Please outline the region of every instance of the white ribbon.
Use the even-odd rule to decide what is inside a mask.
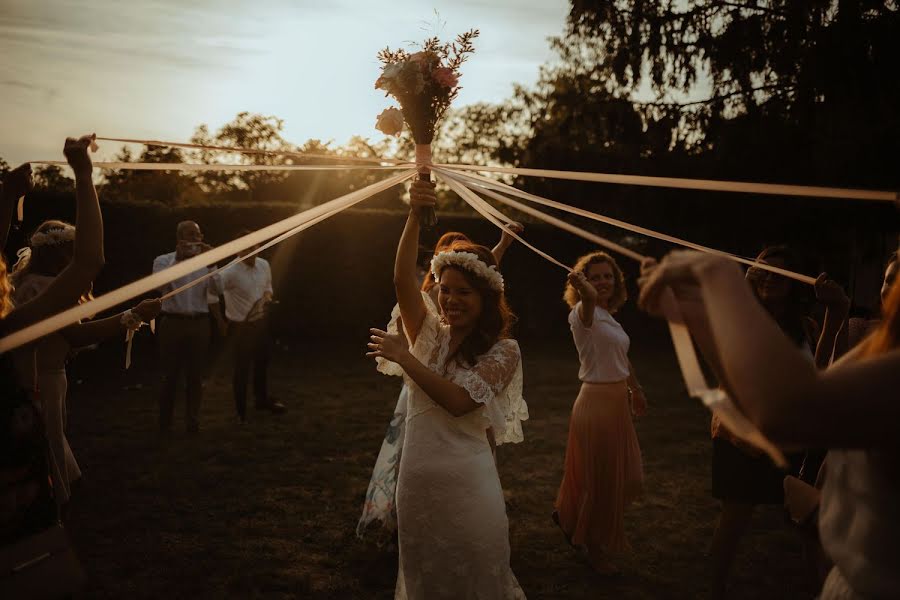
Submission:
[[[490,190],[499,190],[544,206],[558,209],[629,231],[682,246],[717,255],[734,261],[778,274],[811,285],[815,284],[815,278],[775,266],[738,256],[734,254],[690,242],[682,239],[628,223],[521,191],[513,187],[481,176],[452,172],[452,175],[467,183],[471,183],[486,188],[483,193],[510,206],[549,222],[540,211],[536,211]],[[435,168],[435,172],[448,173],[447,169]],[[562,226],[563,221],[555,220],[554,225]],[[622,253],[628,255],[628,251]]]
[[[511,236],[543,258],[568,271],[572,271],[569,267],[546,253],[540,250],[525,240],[518,234],[510,229],[505,223],[511,222],[509,218],[502,214],[476,195],[473,191],[465,187],[455,178],[446,176],[445,172],[439,172],[439,176],[456,192],[481,215],[499,228],[505,233]]]
[[[253,172],[270,171],[336,171],[359,170],[388,170],[409,169],[410,163],[386,166],[378,165],[251,165],[229,164],[185,163],[151,163],[129,162],[94,162],[92,167],[103,170],[187,171],[249,171]],[[65,166],[69,165],[64,161],[43,160],[39,161],[28,161],[31,164]]]
[[[436,164],[435,167],[441,167],[457,170],[502,173],[515,175],[590,182],[594,182],[713,191],[749,193],[768,195],[796,196],[896,202],[900,199],[900,194],[896,191],[887,191],[792,185],[665,177],[626,175],[524,168],[498,167],[458,164]]]
[[[366,162],[379,164],[383,163],[392,164],[408,164],[409,161],[404,161],[395,159],[352,157],[345,156],[287,150],[271,150],[209,145],[166,141],[103,137],[96,137],[97,140],[109,141],[160,147],[171,147],[237,153],[253,155],[282,156],[289,156],[307,159],[322,159],[338,161]]]
[[[491,172],[533,177],[655,187],[777,195],[895,202],[900,201],[900,191],[891,191],[793,185],[667,177],[643,176],[555,170],[438,163],[433,166],[468,171]],[[279,155],[342,161],[365,162],[403,166],[408,165],[409,161],[381,158],[375,159],[339,156],[283,150],[265,150],[164,141],[103,137],[96,137],[101,140],[157,146],[187,148],[248,154]],[[430,147],[426,164],[431,164]],[[417,146],[417,164],[419,150]]]
[[[171,267],[148,276],[98,297],[91,301],[71,308],[0,339],[0,354],[40,338],[89,316],[111,308],[137,296],[159,288],[172,281],[292,230],[301,225],[328,214],[335,214],[346,207],[392,187],[413,176],[416,171],[408,170],[315,207],[246,235],[192,258],[177,263]]]

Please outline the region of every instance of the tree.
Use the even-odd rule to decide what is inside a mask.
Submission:
[[[33,175],[34,188],[37,190],[46,191],[57,193],[62,192],[71,192],[74,188],[74,180],[66,176],[61,167],[54,165],[47,165],[35,169]]]
[[[290,152],[296,149],[282,137],[283,121],[275,117],[250,113],[245,111],[238,114],[235,119],[224,125],[213,137],[205,124],[198,126],[192,139],[192,143],[210,146],[223,146],[250,149],[260,152],[252,154],[225,153],[221,151],[205,150],[194,151],[194,155],[202,162],[225,164],[274,165],[292,164],[295,160],[291,156],[277,153],[285,151]],[[249,198],[255,198],[267,188],[284,181],[286,176],[285,172],[272,171],[236,172],[212,172],[200,173],[195,179],[205,191],[222,192],[235,188],[245,190]]]
[[[578,55],[607,85],[612,94],[634,101],[646,119],[670,122],[674,137],[699,152],[716,152],[715,170],[750,176],[775,173],[795,180],[844,185],[897,186],[895,159],[900,148],[900,118],[896,112],[900,96],[900,14],[896,1],[858,0],[737,0],[730,2],[715,0],[656,1],[644,0],[573,0],[567,37],[559,42],[564,59]],[[642,85],[650,88],[653,100],[638,97]],[[704,91],[705,97],[698,100],[687,95]]]
[[[191,176],[178,171],[134,170],[123,169],[107,173],[104,178],[104,196],[111,199],[132,201],[139,200],[151,200],[173,205],[186,201],[196,187]],[[180,149],[155,146],[145,146],[135,161],[130,150],[125,146],[116,158],[117,162],[164,163],[185,163],[183,153]]]

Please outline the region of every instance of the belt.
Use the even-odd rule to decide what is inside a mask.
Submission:
[[[173,313],[165,312],[160,315],[161,318],[169,319],[190,320],[207,319],[209,315],[206,313]]]

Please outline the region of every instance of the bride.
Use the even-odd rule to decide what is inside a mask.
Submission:
[[[439,286],[438,301],[440,315],[424,301],[416,280],[416,258],[420,225],[415,207],[434,204],[433,183],[416,181],[411,189],[412,209],[397,250],[394,279],[404,333],[390,333],[373,328],[369,355],[393,362],[402,367],[409,390],[407,421],[397,494],[399,570],[395,594],[396,599],[472,598],[501,600],[525,598],[509,565],[510,551],[504,497],[485,430],[493,427],[497,443],[522,441],[521,420],[527,419],[527,408],[521,394],[522,386],[521,356],[517,342],[508,335],[514,317],[505,300],[502,277],[488,248],[460,241],[433,258],[432,271]],[[383,361],[379,361],[379,370],[391,368]]]

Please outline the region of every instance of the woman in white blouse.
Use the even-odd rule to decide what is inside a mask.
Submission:
[[[595,570],[607,575],[618,571],[610,561],[610,555],[627,549],[623,519],[625,507],[640,493],[643,478],[640,448],[631,415],[641,416],[646,410],[646,400],[628,359],[629,337],[612,315],[627,299],[623,274],[612,257],[602,251],[580,257],[569,276],[564,298],[571,309],[568,319],[580,360],[579,378],[583,384],[573,407],[566,452],[564,475],[557,496],[553,517],[571,544],[580,550]]]

